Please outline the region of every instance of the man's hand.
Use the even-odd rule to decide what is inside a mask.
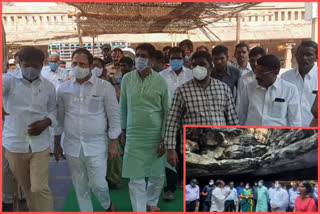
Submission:
[[[167,161],[171,166],[176,167],[177,167],[178,162],[179,162],[177,153],[176,152],[174,149],[168,149],[167,152]]]
[[[160,142],[158,145],[157,149],[157,153],[158,157],[162,157],[165,153],[166,151],[164,147],[164,141],[162,138]]]
[[[4,109],[3,107],[2,109],[2,116],[10,115],[8,114],[10,113],[7,113]]]
[[[63,150],[60,143],[61,139],[61,135],[57,136],[55,136],[54,143],[54,156],[56,161],[58,162],[60,159],[60,157],[64,159],[65,159],[65,156],[63,154]]]
[[[118,146],[118,139],[112,139],[114,140],[110,140],[110,142],[108,146],[108,160],[112,160],[116,159],[119,155]]]
[[[33,122],[32,124],[28,125],[28,134],[31,136],[36,136],[40,135],[43,131],[51,125],[51,120],[48,118],[46,118],[46,119]]]
[[[121,145],[123,148],[124,149],[126,142],[126,130],[122,130],[120,140]]]

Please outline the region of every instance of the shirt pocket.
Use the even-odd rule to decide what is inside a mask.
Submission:
[[[40,95],[33,95],[32,104],[32,109],[35,110],[35,111],[40,113],[47,112],[47,105],[49,97],[47,94],[42,94]]]
[[[87,96],[86,98],[88,105],[88,111],[91,113],[95,113],[102,109],[103,107],[103,97],[101,96]]]
[[[287,113],[287,102],[278,102],[274,101],[273,100],[272,105],[270,109],[270,113],[271,117],[275,118],[278,118],[280,120],[285,118]]]

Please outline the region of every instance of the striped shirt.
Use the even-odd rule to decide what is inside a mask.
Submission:
[[[211,78],[211,84],[205,89],[200,86],[194,78],[176,89],[173,99],[173,102],[169,111],[166,129],[165,139],[166,149],[175,149],[176,145],[176,135],[179,128],[180,128],[181,145],[183,142],[183,125],[238,125],[239,123],[231,90],[226,84],[218,80]],[[179,152],[183,153],[183,145]]]

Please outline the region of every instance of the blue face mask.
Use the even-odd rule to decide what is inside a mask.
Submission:
[[[59,65],[57,64],[59,63],[54,63],[50,62],[49,64],[50,68],[52,71],[56,71],[57,70]]]
[[[186,55],[185,57],[185,61],[188,62],[190,60],[190,56]]]
[[[175,71],[179,70],[182,66],[183,62],[183,60],[175,59],[174,60],[170,60],[170,64],[171,68]]]
[[[146,58],[139,57],[135,58],[135,67],[136,67],[138,71],[143,71],[148,67],[148,63],[149,59],[147,58]]]

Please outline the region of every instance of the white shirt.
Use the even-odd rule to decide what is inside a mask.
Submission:
[[[185,83],[193,79],[193,75],[192,70],[189,69],[183,66],[182,69],[182,70],[178,76],[175,71],[173,71],[171,67],[169,67],[166,69],[160,72],[160,75],[166,79],[167,83],[168,83],[170,96],[172,99],[175,90],[180,86]]]
[[[287,191],[282,188],[278,188],[280,189],[275,189],[272,194],[270,198],[270,204],[273,206],[279,207],[273,211],[280,212],[286,212],[287,207],[289,203],[289,196]]]
[[[273,194],[276,189],[275,186],[273,189],[271,186],[268,190],[269,199],[271,199],[272,194]]]
[[[55,87],[57,91],[60,85],[60,84],[66,80],[68,76],[67,71],[66,73],[65,69],[58,67],[59,68],[55,71],[51,71],[50,66],[46,66],[42,68],[41,75],[48,80],[55,86]]]
[[[194,187],[193,188],[191,184],[187,184],[189,185],[186,185],[186,201],[190,202],[192,201],[199,200],[200,194],[200,189],[198,185],[197,185]]]
[[[22,78],[23,77],[20,69],[18,68],[15,69],[11,70],[13,69],[9,69],[8,68],[7,73],[3,73],[6,75],[10,75],[17,78]]]
[[[292,209],[294,207],[296,198],[300,195],[300,193],[298,189],[298,186],[295,191],[293,188],[290,188],[289,191],[289,205]]]
[[[281,78],[296,85],[300,98],[301,111],[302,125],[307,127],[310,125],[311,121],[313,118],[313,116],[311,112],[311,108],[315,99],[316,95],[317,94],[311,93],[314,91],[318,91],[318,68],[315,64],[311,70],[310,70],[308,74],[306,74],[304,80],[302,78],[298,70],[298,68],[294,68],[282,74]]]
[[[55,131],[55,135],[61,135],[63,131],[65,135],[64,140],[64,152],[68,155],[75,157],[79,157],[81,148],[82,146],[85,156],[94,156],[101,153],[106,152],[108,139],[117,139],[121,132],[120,125],[120,108],[116,96],[114,87],[108,82],[98,78],[96,76],[92,75],[88,81],[80,85],[74,78],[61,84],[58,90],[58,122],[59,126]]]
[[[5,120],[3,132],[3,146],[11,152],[22,153],[29,153],[29,145],[32,152],[39,152],[43,151],[49,147],[49,128],[45,129],[39,136],[29,136],[27,133],[28,127],[31,123],[48,118],[51,120],[51,127],[54,127],[57,123],[56,118],[57,114],[56,105],[56,92],[54,86],[48,81],[42,78],[39,78],[31,83],[23,78],[18,78],[8,75],[4,75],[2,82],[2,88],[3,98],[6,102],[6,110],[9,115],[5,116]]]
[[[242,93],[245,87],[248,83],[252,81],[256,81],[256,76],[254,72],[252,71],[250,71],[248,72],[239,78],[238,82],[237,97],[236,103],[237,109],[239,105],[240,105]]]
[[[212,193],[212,197],[211,202],[210,212],[223,212],[224,210],[225,195],[220,187],[216,187],[213,191]]]
[[[235,63],[235,65],[240,71],[241,72],[241,76],[246,75],[244,74],[251,72],[249,71],[253,71],[252,70],[251,66],[249,62],[247,62],[247,64],[246,68],[242,69],[243,68],[239,65],[237,64],[239,63]]]
[[[225,189],[224,194],[226,195],[230,190],[231,192],[225,200],[228,200],[226,201],[231,200],[238,201],[238,195],[236,190],[237,189],[233,187],[232,189],[232,191],[228,185]]]
[[[301,121],[299,95],[296,86],[280,78],[277,78],[273,85],[272,85],[266,89],[263,87],[258,85],[257,81],[253,81],[246,85],[243,91],[240,104],[238,108],[238,114],[239,120],[241,125],[254,126],[301,126]]]

